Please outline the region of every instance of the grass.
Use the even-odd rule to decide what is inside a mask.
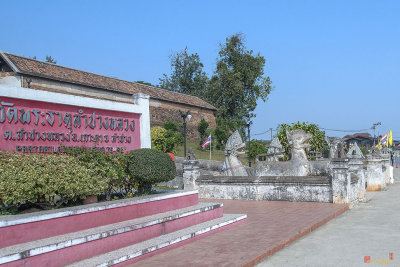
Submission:
[[[197,158],[201,159],[205,159],[209,160],[210,158],[210,152],[208,146],[206,150],[203,150],[200,148],[199,141],[195,140],[187,140],[187,144],[186,146],[187,152],[192,148]],[[213,149],[211,155],[212,155],[211,159],[214,160],[220,161],[224,161],[225,159],[224,151],[218,150]],[[185,146],[181,145],[177,147],[176,148],[176,152],[177,150],[176,156],[183,157],[184,151],[184,147]]]
[[[210,158],[210,153],[209,148],[208,146],[206,150],[202,150],[199,144],[199,140],[187,140],[187,144],[186,146],[187,152],[192,148],[195,154],[198,159],[204,159],[209,160]],[[225,151],[223,150],[217,150],[213,147],[211,154],[211,158],[212,160],[221,161],[225,161]],[[176,156],[183,157],[184,151],[184,145],[180,145],[176,147]],[[244,166],[248,166],[248,153],[246,153],[239,158],[242,163]],[[252,161],[252,166],[254,166],[254,161]]]

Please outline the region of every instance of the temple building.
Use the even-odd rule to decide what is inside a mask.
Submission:
[[[211,128],[216,128],[215,116],[216,108],[208,103],[197,97],[178,93],[146,85],[92,73],[34,59],[8,53],[0,51],[0,84],[5,84],[15,86],[47,91],[114,101],[125,103],[134,103],[133,95],[139,93],[149,95],[150,117],[151,127],[161,125],[169,119],[175,122],[182,122],[179,110],[185,111],[190,111],[192,116],[190,121],[187,122],[188,131],[188,135],[192,137],[198,137],[197,126],[203,117],[208,123]]]

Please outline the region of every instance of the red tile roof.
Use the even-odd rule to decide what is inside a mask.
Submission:
[[[3,52],[2,55],[6,57],[5,60],[15,65],[17,73],[45,78],[70,83],[119,92],[131,94],[139,93],[143,93],[148,95],[154,99],[173,102],[193,106],[214,110],[218,110],[215,107],[197,97],[178,93],[162,89],[110,77],[100,75],[80,70],[70,68],[29,58],[24,57]]]

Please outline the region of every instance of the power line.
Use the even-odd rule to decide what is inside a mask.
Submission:
[[[266,131],[266,132],[256,134],[252,134],[252,136],[256,136],[266,134],[270,131]]]
[[[333,131],[344,132],[356,132],[367,131],[371,130],[370,128],[366,129],[349,130],[345,130],[333,129],[324,128],[320,127],[320,129],[325,130]]]
[[[250,135],[253,136],[254,136],[266,134],[270,132],[270,130],[260,133]],[[274,132],[277,130],[273,129],[271,130]]]

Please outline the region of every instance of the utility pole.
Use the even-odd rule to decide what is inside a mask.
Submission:
[[[271,136],[270,140],[272,141],[272,132],[273,128],[269,128],[270,130],[270,136]]]
[[[375,140],[376,136],[375,138],[375,132],[376,126],[382,125],[381,124],[381,122],[375,122],[377,123],[373,123],[372,127],[370,128],[374,130],[374,147],[375,145]]]

